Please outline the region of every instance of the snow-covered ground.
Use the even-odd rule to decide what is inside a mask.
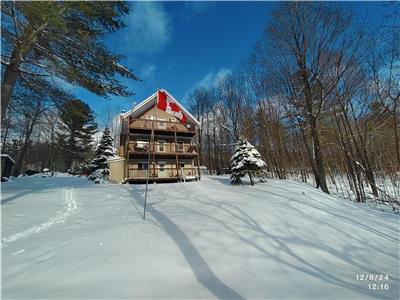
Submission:
[[[394,211],[398,214],[400,208],[398,204],[400,201],[400,174],[392,174],[392,178],[386,174],[376,174],[375,180],[379,193],[379,197],[378,201],[374,196],[371,187],[365,179],[363,180],[365,194],[367,205],[385,211]],[[337,175],[332,178],[331,176],[327,176],[326,180],[330,193],[351,201],[356,201],[356,193],[350,186],[348,179],[342,176]],[[288,175],[288,178],[293,181],[302,182],[301,174],[293,173]],[[308,183],[315,187],[316,185],[314,175],[308,174],[306,179]],[[269,175],[273,178],[272,174]]]
[[[399,299],[399,215],[384,212],[329,196],[305,184],[288,181],[269,180],[265,184],[231,186],[227,177],[208,177],[199,182],[150,185],[146,221],[142,220],[145,185],[96,185],[80,177],[56,177],[42,178],[38,176],[18,178],[2,185],[2,298],[127,298],[180,299],[201,298],[258,299],[262,298],[309,299],[364,299],[368,298]],[[383,278],[360,279],[369,274],[388,275],[389,279]]]

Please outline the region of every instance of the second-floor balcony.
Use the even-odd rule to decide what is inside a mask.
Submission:
[[[157,119],[131,118],[129,124],[129,128],[156,130],[176,132],[186,132],[195,133],[195,125],[190,123],[184,124],[177,120],[174,122],[161,118]]]
[[[197,155],[198,151],[197,149],[197,145],[186,143],[179,142],[177,143],[158,142],[136,141],[129,141],[128,144],[128,153],[132,154],[133,153],[147,153],[152,152],[150,153],[165,154],[174,154]]]

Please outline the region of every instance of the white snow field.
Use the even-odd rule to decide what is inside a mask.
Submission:
[[[24,177],[2,184],[2,298],[73,298],[188,299],[366,299],[370,298],[399,299],[399,216],[328,196],[308,185],[289,181],[270,180],[255,185],[230,186],[228,177],[205,177],[199,182],[149,185],[149,192],[146,221],[142,220],[145,185],[96,185],[80,177]],[[389,276],[376,276],[370,278],[369,274]]]

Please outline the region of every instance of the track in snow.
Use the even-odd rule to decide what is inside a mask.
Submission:
[[[39,233],[55,224],[63,223],[66,219],[68,217],[74,213],[78,210],[78,206],[73,198],[72,193],[73,188],[68,188],[70,189],[65,189],[65,201],[66,205],[63,210],[58,212],[56,216],[53,217],[48,221],[38,225],[32,227],[26,230],[12,235],[8,237],[2,239],[1,248],[5,248],[11,243],[20,239]]]

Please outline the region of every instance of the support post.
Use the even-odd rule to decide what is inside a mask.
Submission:
[[[144,205],[143,220],[145,220],[146,213],[147,199],[148,190],[148,186],[150,171],[150,165],[151,149],[151,145],[149,142],[149,148],[148,159],[147,164],[148,162],[147,174],[146,179],[146,183],[145,196]],[[151,137],[149,141],[154,143],[154,131],[152,127]],[[153,155],[154,157],[154,154]]]
[[[128,129],[128,131],[125,137],[125,155],[126,159],[125,168],[125,173],[126,171],[124,178],[125,176],[125,182],[127,178],[128,180],[129,178],[129,158],[130,160],[129,150],[130,132],[130,119],[131,117],[129,115],[128,126],[127,131]]]
[[[178,177],[178,181],[180,181],[179,170],[179,161],[177,151],[177,138],[176,127],[175,125],[175,129],[174,136],[175,140],[174,147],[176,159],[176,176]]]
[[[197,147],[196,152],[197,150],[197,161],[198,175],[198,179],[201,180],[200,166],[200,162],[199,157],[200,153],[198,152],[200,152],[199,137],[199,130],[196,125],[195,130],[195,138]]]
[[[145,220],[146,212],[147,201],[148,187],[149,178],[150,168],[150,153],[149,151],[148,159],[148,163],[147,174],[146,183],[145,196],[144,205],[143,220]]]

